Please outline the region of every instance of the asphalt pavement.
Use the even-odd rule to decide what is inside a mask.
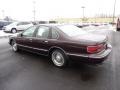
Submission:
[[[104,34],[108,35],[109,39],[109,42],[112,44],[113,48],[112,52],[106,61],[102,64],[93,66],[94,65],[79,64],[75,63],[71,65],[66,68],[62,69],[55,67],[52,63],[49,58],[30,53],[22,51],[15,53],[11,50],[11,48],[8,43],[8,38],[1,38],[0,41],[0,90],[120,90],[120,46],[120,32],[106,31],[101,32],[95,31],[93,32],[95,33]]]

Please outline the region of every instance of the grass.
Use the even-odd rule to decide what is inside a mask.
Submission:
[[[80,22],[89,23],[109,23],[113,21],[113,18],[85,18],[84,20],[81,18],[56,18],[58,19],[53,19],[56,21],[60,23],[82,23]],[[115,23],[117,19],[118,18],[115,18]]]

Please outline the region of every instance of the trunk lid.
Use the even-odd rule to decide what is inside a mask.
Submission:
[[[96,34],[86,33],[88,34],[85,34],[73,37],[73,39],[79,43],[89,45],[93,45],[105,43],[107,42],[107,36],[106,35],[102,35]]]

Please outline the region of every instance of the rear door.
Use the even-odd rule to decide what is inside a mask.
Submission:
[[[35,48],[37,52],[43,55],[47,55],[48,53],[48,51],[50,47],[49,41],[50,33],[50,27],[46,26],[40,26],[37,30],[36,34],[36,38],[34,38],[34,46],[33,44],[34,50]]]

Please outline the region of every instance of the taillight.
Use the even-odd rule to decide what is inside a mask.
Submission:
[[[88,46],[87,49],[88,54],[89,53],[93,53],[97,52],[98,48],[97,46]]]
[[[94,53],[102,51],[104,48],[105,50],[105,48],[103,44],[99,44],[101,45],[89,46],[87,48],[87,52],[90,53]]]

